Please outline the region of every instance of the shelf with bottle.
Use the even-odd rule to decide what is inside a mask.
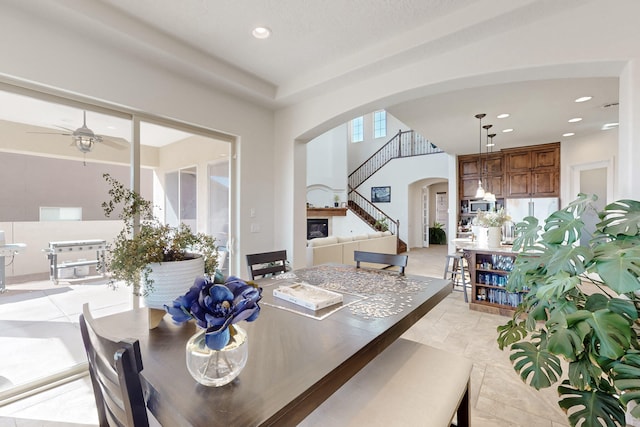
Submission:
[[[470,263],[472,286],[472,301],[470,301],[470,308],[481,311],[505,315],[510,315],[522,300],[526,292],[510,292],[506,290],[506,285],[517,254],[513,254],[482,249],[468,251],[467,259]]]

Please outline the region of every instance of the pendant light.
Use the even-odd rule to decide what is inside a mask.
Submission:
[[[479,149],[480,169],[482,166],[481,158],[482,154],[482,120],[487,114],[482,113],[477,115],[476,113],[475,118],[479,119],[480,124],[479,133]],[[482,186],[482,168],[480,171],[480,178],[478,181],[478,188],[475,195],[475,199],[480,199],[484,197],[485,191]]]
[[[486,171],[487,180],[486,185],[487,183],[487,190],[485,190],[485,193],[483,197],[483,200],[491,202],[495,202],[496,201],[496,197],[495,196],[489,189],[488,168]],[[486,125],[482,126],[486,130],[487,138],[486,146],[487,160],[488,162],[489,154],[489,130],[493,126],[490,124]],[[485,167],[487,166],[487,162],[485,162]]]
[[[490,149],[491,155],[493,151],[493,147],[495,144],[493,142],[493,137],[497,136],[496,135],[495,133],[493,134],[488,134],[489,142],[487,143],[487,147],[491,147],[491,151]],[[492,202],[495,202],[496,200],[495,194],[491,193],[488,194],[491,196],[487,196],[485,192],[485,200]],[[488,180],[488,170],[487,172],[487,182]],[[486,150],[489,151],[489,148]]]

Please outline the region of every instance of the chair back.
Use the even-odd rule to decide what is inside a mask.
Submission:
[[[286,250],[279,250],[279,251],[251,254],[247,254],[246,257],[249,275],[253,281],[258,276],[263,277],[268,274],[274,274],[286,272],[286,268],[287,255]]]
[[[387,265],[381,269],[388,269],[394,267],[399,267],[399,271],[400,275],[404,275],[408,260],[408,255],[403,255],[389,254],[372,252],[358,251],[354,251],[354,259],[356,262],[356,268],[360,268],[360,263],[363,262]]]
[[[147,427],[149,423],[146,406],[139,374],[143,368],[139,342],[131,339],[119,340],[107,337],[96,330],[93,318],[89,310],[88,304],[83,304],[83,312],[80,316],[80,326],[83,340],[89,364],[89,368],[99,419],[100,426],[118,426]]]

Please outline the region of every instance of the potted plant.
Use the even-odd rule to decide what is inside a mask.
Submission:
[[[446,244],[447,240],[446,239],[446,233],[443,227],[444,224],[434,221],[433,226],[429,228],[429,244]]]
[[[166,282],[172,282],[181,288],[167,291],[166,300],[152,303],[153,308],[163,309],[163,304],[172,301],[176,296],[188,290],[196,277],[204,273],[211,276],[215,275],[217,264],[217,249],[214,238],[203,233],[193,233],[188,226],[182,223],[177,228],[162,223],[153,214],[153,205],[135,192],[127,188],[107,173],[102,176],[110,186],[108,193],[111,199],[101,205],[107,218],[117,212],[118,218],[123,220],[124,226],[107,250],[105,265],[110,275],[109,282],[112,286],[121,281],[133,287],[133,294],[148,297],[155,294],[161,294],[165,291],[157,290],[158,278],[152,274],[160,269],[169,270],[174,269],[177,265],[170,262],[192,260],[196,274],[192,273],[190,266],[181,268],[185,278],[177,280],[170,278]],[[135,233],[136,221],[140,222]]]
[[[559,405],[568,415],[569,422],[574,426],[610,426],[625,425],[625,415],[628,411],[634,418],[640,418],[640,364],[640,345],[637,338],[640,303],[640,201],[622,200],[609,204],[600,213],[592,206],[596,196],[580,195],[576,201],[549,216],[542,231],[536,218],[528,217],[516,226],[517,238],[514,242],[514,250],[520,250],[507,284],[507,291],[524,293],[523,301],[517,309],[512,320],[498,328],[498,344],[501,349],[509,347],[514,368],[525,382],[538,390],[559,382]],[[591,236],[586,233],[590,217],[596,225]],[[582,235],[589,237],[588,242],[579,243]]]
[[[503,208],[501,208],[495,211],[478,211],[476,217],[472,222],[476,225],[487,230],[479,231],[478,236],[479,245],[485,244],[490,247],[499,247],[502,239],[502,226],[511,219],[506,213]],[[486,235],[486,242],[484,240]]]
[[[334,207],[339,207],[339,201],[340,199],[338,194],[335,194],[334,197]]]
[[[374,226],[373,226],[375,230],[381,231],[383,232],[388,231],[389,228],[386,217],[375,221]]]

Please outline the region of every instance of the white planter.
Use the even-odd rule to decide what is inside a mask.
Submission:
[[[478,248],[479,247],[485,248],[488,247],[488,229],[485,227],[478,227],[476,236]]]
[[[487,243],[488,247],[493,248],[499,247],[501,243],[501,237],[502,228],[500,227],[488,227],[487,236]]]
[[[144,297],[145,306],[150,308],[163,309],[165,304],[170,305],[175,298],[185,294],[193,284],[195,279],[204,274],[204,260],[201,256],[197,258],[183,261],[179,261],[159,263],[154,263],[149,266],[152,270],[150,277],[153,281],[152,287],[153,289],[148,295]]]

